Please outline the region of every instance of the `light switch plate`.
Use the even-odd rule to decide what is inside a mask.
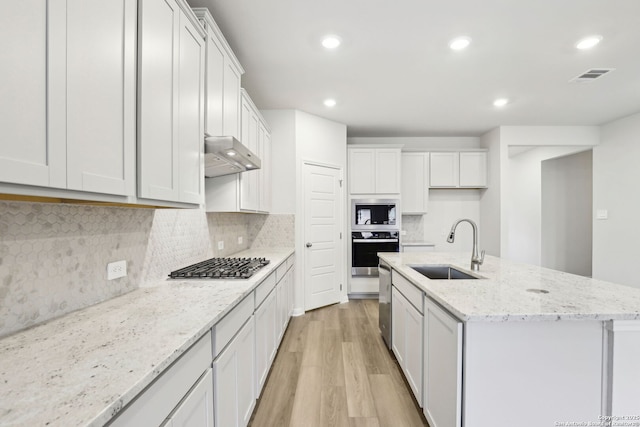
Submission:
[[[243,238],[242,236],[238,236],[237,240],[238,244],[243,244]]]
[[[218,250],[223,250],[224,248],[224,241],[218,241],[217,247],[218,245]]]
[[[604,220],[608,219],[608,210],[604,209],[598,209],[596,213],[596,219],[603,220]]]

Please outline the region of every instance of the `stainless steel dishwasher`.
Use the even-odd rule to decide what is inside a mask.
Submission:
[[[392,288],[391,270],[389,266],[382,261],[379,261],[378,272],[379,270],[379,327],[383,339],[390,350],[391,348],[391,323],[392,319],[391,314],[391,300]]]

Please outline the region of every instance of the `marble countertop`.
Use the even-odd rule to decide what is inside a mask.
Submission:
[[[246,250],[233,256],[265,257],[272,262],[248,280],[218,280],[164,281],[157,286],[139,289],[124,295],[70,314],[0,340],[0,426],[102,426],[171,364],[294,252],[292,248]]]
[[[408,252],[393,253],[379,253],[380,258],[388,263],[391,267],[420,288],[430,297],[463,321],[517,321],[594,320],[640,320],[640,288],[620,285],[490,256],[486,256],[484,263],[477,274],[486,278],[475,280],[431,280],[412,269],[407,265],[424,264],[448,264],[465,271],[470,270],[470,253]]]

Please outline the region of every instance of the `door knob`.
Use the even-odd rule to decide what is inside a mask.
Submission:
[[[308,248],[312,247],[312,243],[308,242],[306,244],[307,249]]]

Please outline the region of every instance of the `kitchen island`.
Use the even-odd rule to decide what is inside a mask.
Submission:
[[[246,280],[166,280],[153,287],[143,288],[12,335],[0,340],[0,426],[102,426],[110,422],[158,381],[167,370],[177,365],[182,356],[200,343],[209,344],[204,349],[209,355],[205,365],[211,366],[212,340],[214,348],[220,337],[210,332],[237,307],[246,303],[251,315],[254,309],[253,293],[280,271],[290,267],[292,248],[249,250],[233,256],[266,257],[271,263]],[[157,414],[172,408],[155,408]]]
[[[487,256],[479,272],[469,272],[470,258],[468,253],[426,253],[380,253],[378,257],[392,269],[394,323],[396,319],[396,308],[400,306],[399,325],[393,325],[393,348],[411,384],[415,383],[414,392],[431,424],[441,427],[500,427],[505,426],[534,427],[598,423],[612,416],[636,426],[640,425],[640,289],[624,286]],[[482,278],[467,280],[432,280],[415,271],[411,265],[450,265]],[[422,353],[411,356],[412,346],[402,347],[398,341],[413,330],[414,339],[418,339],[415,318],[422,319]],[[422,306],[414,294],[418,290],[423,297]],[[419,356],[423,364],[411,363]]]

